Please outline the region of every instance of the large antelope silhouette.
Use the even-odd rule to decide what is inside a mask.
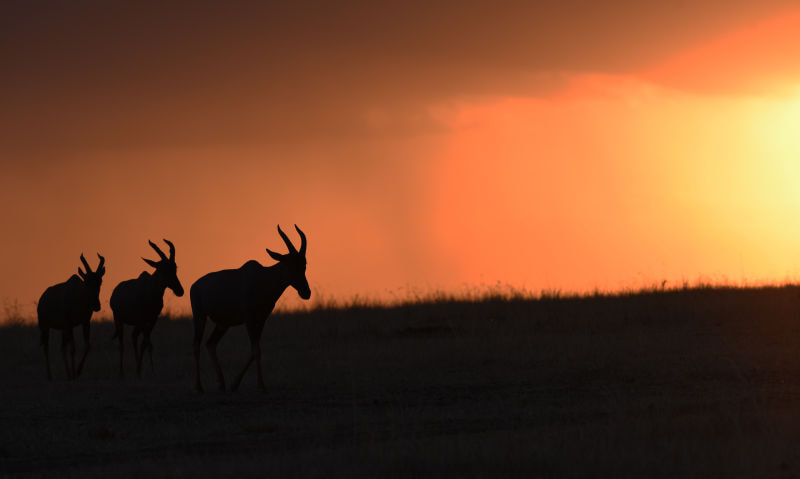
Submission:
[[[311,292],[305,275],[307,242],[305,234],[295,225],[301,240],[299,252],[278,225],[278,232],[290,251],[286,254],[280,254],[267,249],[267,253],[278,263],[268,267],[263,266],[255,260],[248,261],[238,269],[228,269],[210,273],[197,280],[190,288],[190,297],[193,315],[194,333],[194,352],[196,367],[196,387],[199,392],[203,390],[200,378],[200,347],[207,318],[217,324],[206,343],[207,350],[216,367],[219,389],[225,390],[225,381],[216,352],[216,346],[229,327],[245,324],[251,345],[251,354],[245,365],[232,384],[231,389],[236,390],[252,362],[256,362],[259,389],[265,391],[260,358],[260,339],[265,322],[279,298],[288,286],[292,286],[303,300],[310,299]]]
[[[120,377],[124,375],[123,361],[124,341],[124,324],[133,326],[131,337],[137,369],[137,375],[141,378],[141,368],[144,352],[148,350],[151,366],[154,370],[152,354],[153,349],[150,337],[153,328],[163,308],[163,296],[167,287],[179,298],[185,293],[177,275],[177,266],[175,262],[175,247],[171,241],[163,240],[169,247],[169,257],[164,254],[154,242],[148,242],[160,257],[160,262],[141,258],[155,269],[154,273],[142,272],[137,278],[121,282],[114,288],[110,300],[115,326],[114,338],[118,338],[120,355]],[[139,335],[143,340],[139,343]]]
[[[62,335],[62,353],[68,381],[77,378],[81,372],[90,349],[90,321],[93,313],[101,309],[99,294],[105,269],[104,264],[105,258],[98,254],[99,262],[97,269],[93,272],[82,253],[80,259],[84,266],[85,272],[78,266],[78,275],[73,275],[65,282],[54,285],[46,289],[40,298],[37,306],[38,322],[41,334],[40,338],[45,357],[47,377],[52,380],[49,357],[49,329],[61,330]],[[79,325],[83,326],[84,350],[77,368],[75,368],[75,350],[73,328]]]

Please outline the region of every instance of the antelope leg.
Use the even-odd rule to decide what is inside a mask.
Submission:
[[[75,360],[75,345],[73,336],[70,333],[69,343],[70,365],[71,378],[73,381],[77,377],[76,373]]]
[[[251,320],[246,322],[246,326],[251,345],[251,354],[247,362],[241,372],[237,377],[231,389],[236,391],[251,363],[258,358],[259,362],[258,373],[259,371],[259,388],[263,389],[263,380],[260,374],[260,350],[259,346],[260,338],[264,323],[263,321]]]
[[[238,388],[247,370],[256,357],[255,350],[253,350],[241,372],[237,376],[231,388],[232,391],[236,391]]]
[[[196,378],[195,389],[199,392],[203,392],[202,384],[200,380],[200,343],[196,341],[193,345],[193,351],[195,359],[196,371]]]
[[[215,366],[218,380],[218,386],[221,391],[225,391],[225,383],[222,369],[216,353],[216,347],[219,341],[226,331],[227,331],[228,327],[217,324],[211,335],[206,343],[207,350]]]
[[[254,359],[256,363],[258,380],[258,386],[261,392],[267,391],[264,384],[262,370],[261,359],[260,346],[256,345],[253,352],[254,355]]]
[[[132,332],[131,336],[133,344],[135,356],[135,360],[137,368],[137,376],[141,379],[141,364],[144,351],[143,350],[144,346],[143,341],[139,342],[139,337],[141,333],[141,329],[137,326],[135,326]]]
[[[153,358],[153,348],[152,343],[148,341],[148,350],[149,358],[151,366],[151,371],[154,375],[155,374]]]
[[[67,332],[62,330],[62,340],[61,344],[62,358],[64,363],[67,379],[71,379],[71,370],[69,366],[68,360],[67,347],[68,342],[67,337]]]
[[[193,303],[193,319],[194,333],[193,352],[195,360],[196,372],[196,377],[195,388],[197,392],[204,392],[200,378],[200,350],[206,319],[205,315],[197,311]]]
[[[90,322],[87,321],[83,326],[84,350],[77,369],[76,377],[80,375],[82,371],[84,364],[88,354],[91,347],[90,342]]]
[[[41,335],[41,344],[43,348],[45,358],[46,366],[47,379],[52,381],[52,377],[49,358],[49,329],[43,329]]]
[[[119,320],[118,332],[119,352],[120,350],[119,359],[119,372],[120,378],[124,377],[123,359],[124,355],[123,356],[124,348],[124,324]]]

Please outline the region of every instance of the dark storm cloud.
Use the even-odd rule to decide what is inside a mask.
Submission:
[[[187,146],[289,142],[380,134],[382,130],[415,133],[435,127],[425,116],[425,105],[479,95],[540,94],[558,87],[564,73],[624,73],[643,68],[685,46],[773,12],[790,1],[708,0],[692,2],[591,1],[493,2],[378,2],[362,0],[338,2],[288,2],[284,5],[256,6],[252,3],[152,2],[4,2],[0,10],[0,145],[5,157],[37,150]]]

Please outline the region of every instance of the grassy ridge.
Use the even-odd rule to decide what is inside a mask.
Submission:
[[[756,288],[662,288],[611,295],[452,298],[441,297],[389,307],[363,302],[275,315],[266,325],[262,348],[268,394],[257,394],[252,371],[238,393],[193,393],[192,325],[186,318],[160,322],[154,331],[155,373],[148,366],[141,381],[133,377],[132,352],[126,347],[128,378],[118,379],[117,350],[110,323],[93,324],[93,347],[84,377],[73,383],[64,382],[56,335],[51,346],[55,382],[46,383],[36,327],[19,325],[0,328],[0,379],[3,383],[0,437],[0,473],[88,476],[158,474],[212,476],[216,474],[373,475],[458,474],[661,477],[712,475],[716,476],[789,477],[800,468],[796,453],[800,437],[800,288],[788,286]],[[243,364],[249,350],[244,329],[232,329],[222,340],[219,351],[228,379]],[[209,358],[203,356],[204,382],[209,390],[215,386]]]

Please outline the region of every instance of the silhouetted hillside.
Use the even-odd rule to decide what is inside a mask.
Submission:
[[[186,318],[159,322],[152,334],[156,371],[146,361],[143,380],[119,380],[117,348],[111,323],[92,324],[93,349],[80,380],[68,383],[60,364],[53,362],[54,382],[47,382],[36,327],[18,325],[0,328],[0,380],[3,384],[0,417],[0,472],[89,477],[156,475],[354,475],[358,476],[481,475],[660,477],[707,476],[792,477],[800,467],[796,454],[800,414],[800,287],[758,288],[699,288],[562,298],[555,294],[542,298],[484,297],[462,300],[442,295],[431,302],[382,307],[361,303],[270,317],[263,335],[262,350],[267,394],[257,393],[254,377],[246,377],[238,393],[193,392],[192,324]],[[230,330],[217,350],[227,373],[239,368],[250,352],[245,331]],[[214,385],[210,360],[204,355],[204,382]],[[57,333],[50,353],[60,355]],[[133,353],[126,347],[126,364],[133,365]]]

